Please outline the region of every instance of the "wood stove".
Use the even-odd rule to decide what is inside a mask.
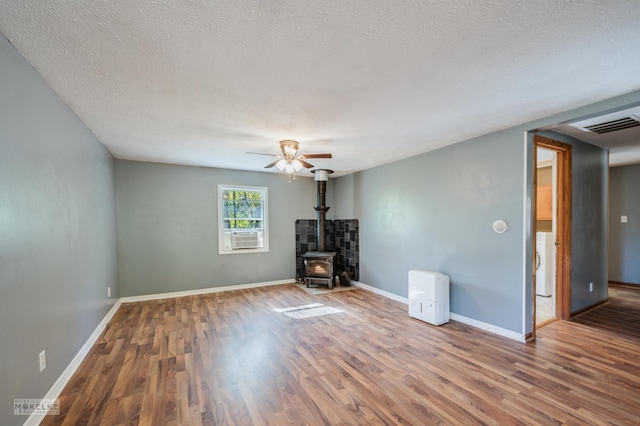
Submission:
[[[330,208],[325,205],[328,176],[333,171],[320,169],[311,171],[315,174],[314,179],[317,183],[317,201],[318,205],[314,207],[318,215],[317,226],[318,251],[309,251],[302,256],[305,264],[306,280],[307,287],[323,284],[327,285],[329,289],[333,288],[335,258],[338,252],[326,250],[326,213]]]
[[[316,287],[318,284],[327,285],[329,289],[333,289],[335,259],[337,252],[329,252],[311,251],[306,253],[302,256],[304,261],[306,276],[306,287]]]

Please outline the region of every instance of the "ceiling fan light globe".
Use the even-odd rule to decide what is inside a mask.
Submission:
[[[301,170],[303,167],[302,163],[297,159],[294,159],[292,162],[293,167],[296,172]]]
[[[276,163],[276,167],[280,170],[284,170],[287,165],[287,161],[285,159],[281,159]]]
[[[294,170],[294,165],[290,161],[286,164],[285,168],[285,172],[288,173],[293,173],[295,169]]]

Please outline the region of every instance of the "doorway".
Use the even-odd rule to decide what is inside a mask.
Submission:
[[[535,288],[536,306],[535,327],[539,328],[557,319],[555,302],[556,286],[556,262],[555,249],[557,218],[557,155],[556,151],[541,147],[536,147],[536,182],[535,191],[537,199],[535,216],[536,224],[536,232],[535,237],[536,243],[535,262],[536,279]]]
[[[534,338],[536,329],[558,319],[569,320],[571,313],[571,165],[571,146],[539,135],[534,135],[534,159],[535,163],[533,180],[534,184],[533,199],[533,264],[534,268],[533,297]]]

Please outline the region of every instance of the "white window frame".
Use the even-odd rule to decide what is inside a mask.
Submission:
[[[239,185],[218,184],[218,232],[219,254],[244,254],[268,252],[269,248],[268,217],[268,187],[263,187]],[[228,190],[247,191],[261,192],[263,200],[262,217],[263,228],[255,230],[261,234],[262,246],[257,248],[251,248],[233,249],[231,244],[233,229],[226,229],[224,226],[225,219],[224,214],[224,207],[223,193]]]

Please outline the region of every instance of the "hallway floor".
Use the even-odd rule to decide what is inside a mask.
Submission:
[[[556,318],[555,313],[554,305],[554,301],[553,297],[538,296],[537,294],[536,299],[536,326],[539,327],[547,324]]]

